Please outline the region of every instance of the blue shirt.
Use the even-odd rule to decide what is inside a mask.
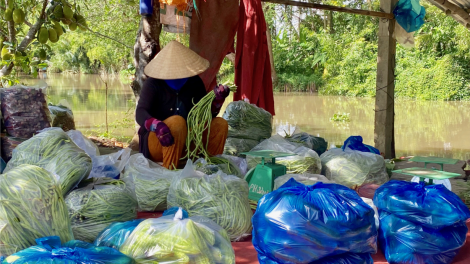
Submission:
[[[183,79],[165,80],[166,84],[169,86],[173,89],[177,91],[178,91],[182,88],[189,78],[183,78]]]

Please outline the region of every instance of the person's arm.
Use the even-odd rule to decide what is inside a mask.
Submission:
[[[230,93],[230,90],[228,86],[224,85],[219,85],[215,87],[213,91],[215,94],[216,95],[212,103],[211,110],[213,118],[214,117],[216,117],[219,113],[224,103],[226,96],[227,98]]]

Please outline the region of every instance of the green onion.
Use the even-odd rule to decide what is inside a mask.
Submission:
[[[53,175],[49,172],[39,167],[31,165],[21,165],[1,175],[0,176],[0,222],[2,226],[0,233],[0,255],[10,255],[20,250],[36,245],[35,239],[47,236],[59,236],[63,243],[73,239],[72,231],[68,217],[67,210],[60,188],[57,184]]]

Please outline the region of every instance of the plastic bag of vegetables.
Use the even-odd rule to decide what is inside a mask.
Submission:
[[[170,187],[167,201],[169,207],[182,207],[188,212],[190,216],[204,216],[212,220],[226,230],[231,240],[236,241],[249,234],[252,228],[251,223],[252,212],[249,205],[248,196],[249,189],[246,181],[235,176],[227,175],[220,171],[212,175],[208,175],[196,170],[191,161],[188,162],[181,174],[173,179]]]
[[[60,104],[56,105],[50,104],[49,102],[48,107],[52,121],[51,124],[52,127],[57,127],[61,128],[65,131],[73,130],[75,129],[75,125],[74,118],[72,111],[67,107]]]
[[[184,218],[181,207],[176,214],[165,216],[155,219],[148,219],[138,225],[134,231],[120,248],[121,252],[133,258],[138,263],[156,263],[175,264],[179,263],[198,264],[235,264],[235,259],[234,252],[226,233],[224,229],[205,217],[194,217]]]
[[[130,192],[126,187],[125,183],[119,180],[115,180],[106,178],[89,179],[83,183],[84,187],[78,189],[73,191],[67,196],[65,200],[69,213],[69,217],[72,222],[72,228],[75,238],[87,242],[93,242],[102,231],[112,223],[116,222],[134,220],[137,215],[136,211],[137,203]]]
[[[320,137],[316,137],[304,132],[300,132],[302,133],[298,133],[291,135],[293,136],[287,136],[285,137],[288,141],[301,144],[313,150],[319,155],[323,154],[327,149],[328,148],[328,144],[324,139]]]
[[[376,253],[377,248],[377,229],[374,216],[374,210],[359,197],[356,192],[344,186],[336,184],[327,184],[319,182],[312,186],[306,186],[291,179],[279,189],[265,195],[259,200],[257,209],[253,217],[253,244],[258,253],[259,263],[323,263],[323,258],[332,257],[347,253],[366,254]],[[351,262],[355,263],[365,263],[363,262]]]
[[[386,170],[385,162],[383,157],[377,154],[358,151],[347,149],[345,150],[339,149],[332,149],[321,155],[322,169],[322,174],[326,176],[329,179],[353,189],[364,184],[372,183],[381,185],[389,180]]]
[[[202,158],[197,160],[194,164],[197,169],[198,170],[206,174],[213,174],[220,170],[228,175],[233,175],[243,179],[246,173],[247,168],[247,164],[245,159],[239,158],[234,156],[224,155],[216,155],[218,156],[210,157],[207,161]]]
[[[36,239],[37,245],[18,252],[6,258],[1,264],[74,264],[89,263],[112,264],[131,264],[135,262],[129,257],[114,249],[106,247],[95,247],[79,241],[69,241],[61,246],[61,242],[59,238],[55,236]]]
[[[256,106],[243,101],[237,101],[229,103],[222,117],[229,123],[229,128],[228,137],[251,139],[258,141],[258,142],[271,136],[272,132],[272,115],[265,110]]]
[[[138,207],[139,211],[145,211],[152,212],[165,210],[167,207],[167,200],[168,192],[172,179],[178,176],[182,172],[178,171],[171,171],[147,159],[140,152],[130,157],[129,162],[125,168],[125,172],[121,178],[135,197],[138,203]]]
[[[250,151],[250,150],[256,146],[259,142],[258,140],[247,139],[237,138],[228,137],[226,140],[224,147],[224,154],[236,156],[245,156],[240,154],[241,153]]]
[[[66,206],[60,188],[56,182],[54,176],[49,172],[39,167],[31,165],[21,165],[1,175],[0,176],[0,255],[9,255],[26,248],[35,245],[35,239],[40,237],[57,235],[61,238],[63,242],[73,239],[71,227]]]
[[[117,222],[112,224],[100,233],[94,242],[94,246],[104,246],[114,248],[119,250],[120,247],[134,230],[144,219],[137,219],[132,221],[122,222]]]
[[[250,151],[267,150],[271,150],[295,154],[298,154],[295,156],[275,159],[277,163],[287,166],[287,173],[292,174],[302,174],[307,173],[316,174],[320,174],[322,166],[320,158],[316,152],[310,149],[295,143],[292,143],[279,135],[275,135],[270,138],[263,141]],[[255,166],[261,162],[261,158],[249,156],[246,158],[249,168],[257,167]]]
[[[77,186],[80,181],[88,176],[92,167],[92,162],[90,157],[82,150],[73,143],[66,133],[59,128],[52,128],[44,131],[38,134],[17,146],[13,153],[12,158],[7,165],[6,172],[20,165],[25,164],[35,165],[43,168],[54,174],[57,178],[64,196]]]
[[[292,178],[298,182],[303,184],[306,185],[313,185],[317,183],[317,182],[330,183],[335,183],[332,181],[328,180],[325,176],[317,174],[311,174],[305,173],[307,174],[287,174],[276,178],[274,182],[274,190],[280,189],[279,188]]]

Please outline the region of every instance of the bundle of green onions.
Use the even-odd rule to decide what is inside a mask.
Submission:
[[[35,239],[48,236],[60,236],[62,243],[73,239],[70,221],[68,217],[67,210],[60,188],[55,181],[55,177],[49,172],[39,167],[31,165],[21,165],[1,175],[0,176],[0,224],[2,227],[0,230],[0,255],[10,255],[20,250],[27,248],[36,244]]]
[[[138,210],[150,212],[167,210],[167,197],[172,178],[177,176],[180,172],[176,171],[171,171],[145,158],[142,153],[131,156],[125,170],[125,172],[121,178],[121,180],[125,182],[127,187],[135,197],[138,203]]]
[[[120,249],[121,252],[131,257],[138,263],[163,263],[208,264],[235,264],[235,258],[233,249],[224,231],[210,220],[203,217],[187,218],[177,217],[174,215],[170,215],[155,219],[148,219],[138,225],[134,231],[123,244]]]
[[[252,227],[251,222],[252,212],[249,205],[248,196],[249,189],[246,181],[234,176],[227,175],[221,172],[211,175],[207,175],[194,169],[193,164],[189,161],[180,176],[174,179],[171,184],[168,196],[168,207],[182,207],[188,212],[190,216],[204,216],[212,220],[226,230],[231,240],[234,241],[238,240],[250,232]]]
[[[73,143],[73,142],[62,129],[54,128],[40,133],[18,145],[14,151],[12,158],[7,165],[6,172],[20,165],[25,164],[35,165],[45,169],[57,176],[60,187],[64,196],[77,186],[81,180],[85,179],[89,174],[92,168],[92,160],[85,152]]]
[[[186,159],[186,158],[194,160],[198,159],[201,156],[207,160],[209,158],[209,154],[207,152],[207,144],[209,140],[210,132],[206,132],[207,136],[206,144],[204,146],[203,133],[209,130],[213,116],[211,111],[212,103],[215,98],[215,94],[212,90],[197,103],[193,107],[189,113],[187,119],[187,126],[188,130],[186,143],[186,147],[187,155],[181,159]],[[231,92],[236,92],[237,87],[233,85],[229,87]]]
[[[82,188],[73,191],[66,197],[65,202],[67,206],[70,220],[72,221],[72,231],[76,239],[92,243],[99,234],[113,222],[119,222],[128,221],[136,218],[136,213],[137,203],[130,192],[126,187],[125,183],[119,180],[115,180],[100,178],[92,184]]]

